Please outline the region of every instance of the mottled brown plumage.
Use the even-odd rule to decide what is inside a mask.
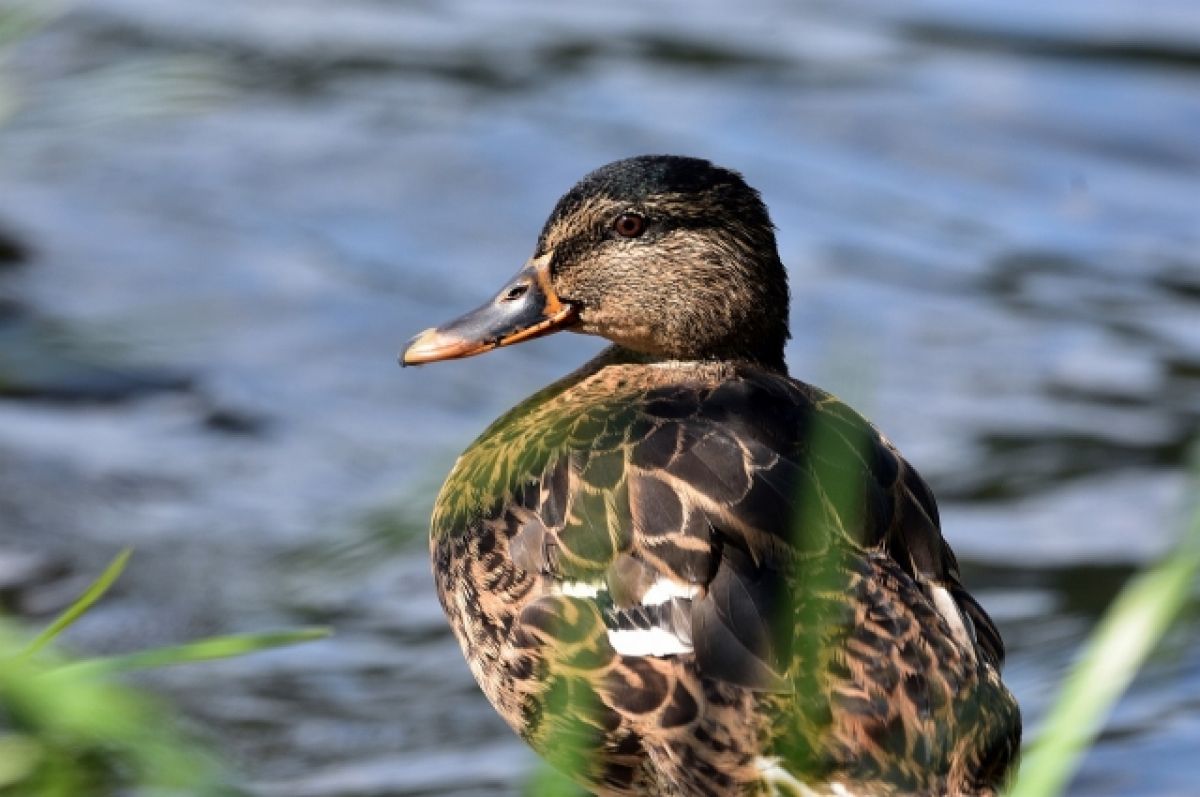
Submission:
[[[559,202],[540,238],[533,262],[490,306],[415,341],[405,361],[439,360],[505,344],[542,309],[537,333],[558,325],[608,337],[617,344],[574,374],[542,390],[493,423],[457,462],[437,500],[430,539],[438,593],[475,677],[499,713],[536,749],[596,793],[662,795],[806,794],[993,794],[1016,758],[1020,713],[998,676],[1004,647],[991,620],[963,587],[928,487],[885,437],[838,399],[786,375],[787,288],[766,209],[738,175],[702,161],[658,156],[620,161],[588,176]],[[633,213],[638,224],[613,220]]]

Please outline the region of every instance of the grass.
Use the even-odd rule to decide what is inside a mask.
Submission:
[[[320,628],[218,637],[118,656],[74,660],[56,649],[55,640],[99,601],[127,566],[131,551],[122,551],[95,581],[42,631],[28,641],[12,621],[0,617],[0,794],[29,797],[101,797],[105,795],[180,794],[201,796],[230,794],[222,768],[205,751],[180,733],[169,710],[144,693],[118,682],[112,676],[137,670],[226,658],[324,637],[329,631]]]
[[[24,658],[34,656],[83,615],[89,608],[95,604],[118,578],[124,570],[132,553],[132,549],[124,549],[118,555],[77,600],[36,636],[20,655]]]
[[[1039,735],[1026,748],[1018,778],[1009,793],[1009,797],[1054,797],[1065,792],[1083,757],[1094,743],[1112,709],[1136,676],[1137,672],[1172,627],[1195,590],[1200,573],[1200,473],[1199,467],[1188,489],[1193,501],[1181,540],[1160,562],[1134,577],[1113,602],[1084,647],[1081,656],[1068,675]]]

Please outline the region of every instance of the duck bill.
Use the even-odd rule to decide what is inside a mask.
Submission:
[[[425,330],[412,339],[401,354],[400,363],[404,366],[468,357],[552,333],[571,325],[576,320],[576,308],[558,299],[551,284],[549,270],[549,255],[528,262],[501,290],[493,300],[470,312],[441,326]]]

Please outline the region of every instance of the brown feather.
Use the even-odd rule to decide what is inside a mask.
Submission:
[[[810,780],[870,784],[881,793],[985,793],[996,785],[1017,750],[1020,718],[997,673],[991,620],[964,590],[915,472],[869,424],[826,393],[750,365],[647,364],[616,350],[518,408],[484,435],[460,460],[440,498],[436,517],[456,520],[435,530],[433,544],[439,592],[483,690],[513,727],[543,752],[578,745],[574,774],[590,786],[633,794],[730,793],[757,785],[762,774],[749,761],[778,756]],[[694,641],[695,654],[666,657],[621,656],[607,642],[604,607],[594,600],[557,594],[565,580],[599,582],[615,609],[632,607],[660,577],[699,587],[697,599],[665,607],[662,621]],[[929,596],[932,585],[950,585],[950,595],[979,631],[980,649],[964,649]],[[602,449],[581,450],[552,426],[579,423],[573,407],[585,404],[607,432]],[[521,439],[530,471],[491,465],[497,439]],[[494,496],[487,508],[466,513],[453,502],[477,493]],[[770,411],[739,426],[737,402]]]

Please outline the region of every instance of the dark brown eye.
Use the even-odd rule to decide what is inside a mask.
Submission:
[[[639,236],[645,231],[646,223],[645,218],[637,214],[629,213],[625,213],[618,216],[614,222],[613,228],[617,234],[627,238],[634,238]]]

